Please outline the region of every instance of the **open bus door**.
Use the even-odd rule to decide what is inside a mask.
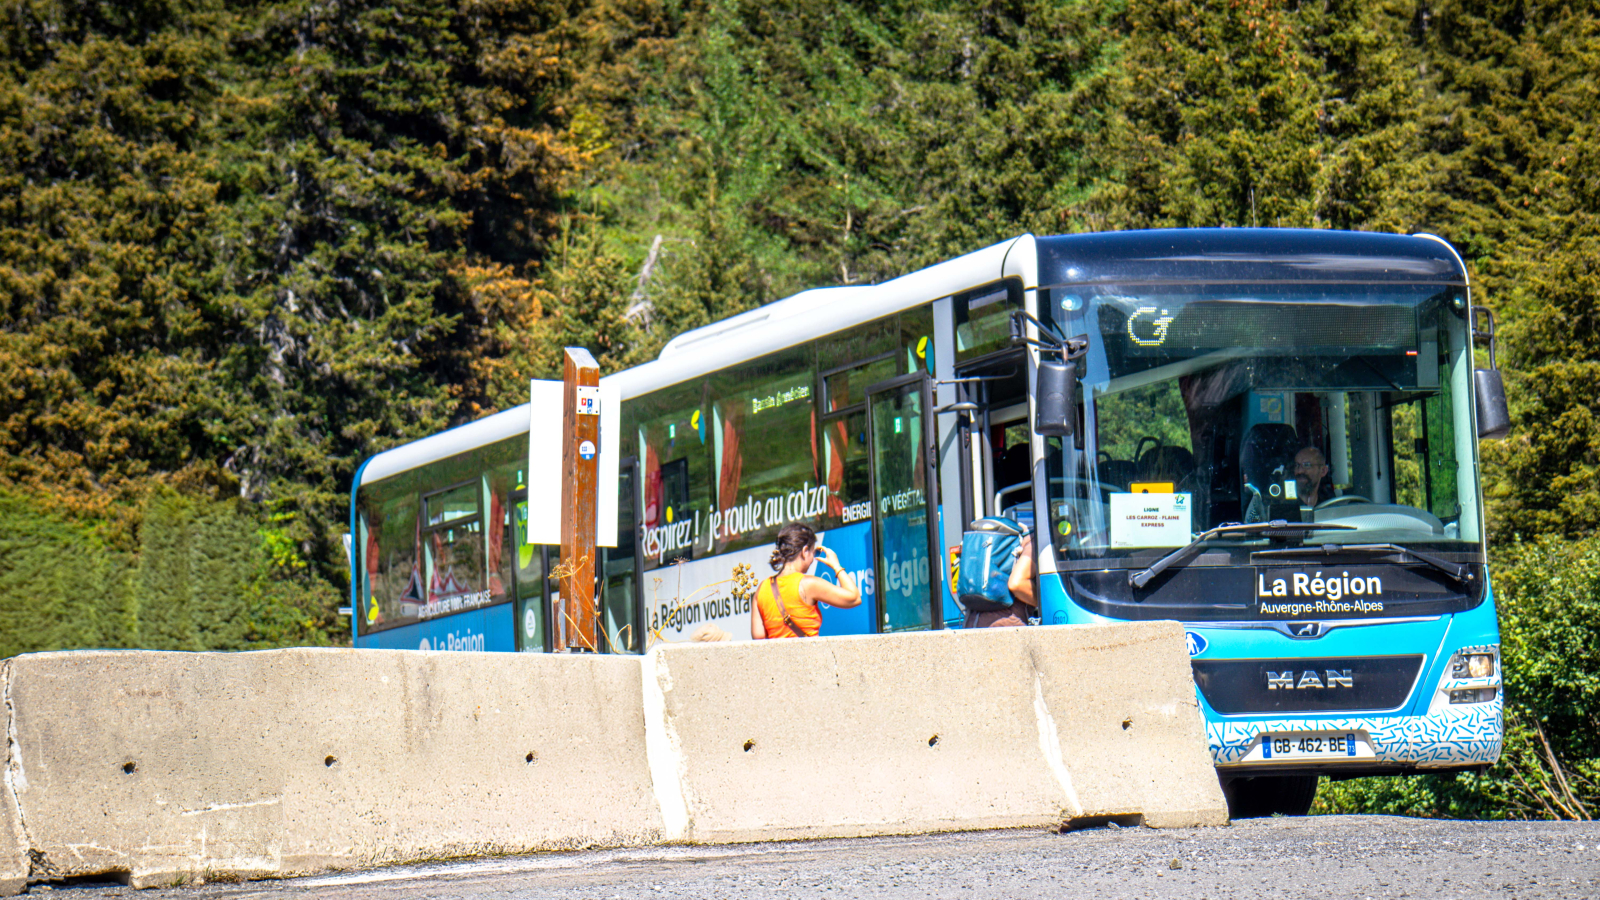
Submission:
[[[951,468],[953,485],[959,485],[959,503],[952,501],[945,514],[959,519],[959,530],[947,534],[951,542],[944,548],[943,561],[952,577],[960,552],[959,535],[980,517],[1008,516],[1030,531],[1033,525],[1033,494],[1027,370],[1029,363],[1021,347],[992,353],[954,368],[953,379],[940,383],[954,386],[954,401],[939,411],[957,413],[943,462]],[[958,609],[951,594],[951,609]]]
[[[938,554],[929,551],[938,546],[936,450],[931,402],[931,378],[918,373],[878,383],[867,389],[876,591],[879,602],[878,631],[885,633],[943,628],[941,581],[938,575]]]
[[[956,370],[957,397],[961,399],[958,454],[962,488],[961,511],[963,528],[979,517],[1002,515],[1031,519],[1032,486],[1029,447],[1031,432],[1028,421],[1027,360],[1021,350],[996,354]]]

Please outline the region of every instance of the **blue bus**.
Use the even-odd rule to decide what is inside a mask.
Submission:
[[[1504,432],[1503,403],[1475,363],[1476,321],[1464,265],[1450,245],[1435,237],[1263,228],[1022,236],[878,285],[813,289],[672,338],[654,361],[605,378],[621,398],[617,547],[601,549],[596,571],[601,652],[638,653],[661,641],[749,639],[750,572],[762,575],[776,530],[790,521],[810,524],[864,590],[859,608],[825,611],[824,636],[960,628],[966,616],[951,589],[951,565],[965,528],[978,517],[1008,516],[1033,533],[1040,624],[1088,624],[1169,618],[1183,623],[1212,753],[1235,815],[1306,812],[1320,779],[1484,767],[1497,759],[1503,738],[1497,622],[1487,570],[1477,440]],[[353,641],[357,647],[544,652],[550,648],[559,549],[526,542],[529,415],[523,406],[375,455],[360,467],[351,495]]]

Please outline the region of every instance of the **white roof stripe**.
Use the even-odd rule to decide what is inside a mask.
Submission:
[[[993,282],[1005,274],[1022,276],[1027,289],[1037,286],[1037,255],[1031,235],[1024,235],[875,286],[812,289],[679,336],[668,343],[657,360],[607,376],[601,381],[616,384],[625,400],[835,332],[974,287]],[[359,476],[363,486],[440,459],[503,440],[528,430],[530,408],[525,404],[386,451],[369,459]],[[1020,244],[1026,252],[1008,259],[1009,251]]]

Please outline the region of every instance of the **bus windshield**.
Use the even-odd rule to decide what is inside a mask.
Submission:
[[[1314,544],[1423,546],[1461,561],[1481,562],[1481,520],[1470,404],[1471,349],[1464,287],[1453,285],[1250,284],[1246,285],[1069,285],[1041,293],[1067,334],[1088,334],[1092,347],[1080,364],[1085,423],[1079,438],[1052,442],[1048,462],[1053,538],[1060,560],[1097,560],[1103,565],[1142,565],[1220,524],[1284,521],[1347,527],[1297,531]],[[1192,565],[1236,565],[1273,538],[1247,531],[1218,537],[1208,543],[1237,553],[1204,553]]]

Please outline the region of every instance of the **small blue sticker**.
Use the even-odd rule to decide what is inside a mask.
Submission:
[[[1186,634],[1188,653],[1192,657],[1198,656],[1205,651],[1208,645],[1204,637],[1192,631],[1187,631]]]
[[[579,446],[579,454],[585,461],[594,458],[596,451],[594,443],[585,439]]]

